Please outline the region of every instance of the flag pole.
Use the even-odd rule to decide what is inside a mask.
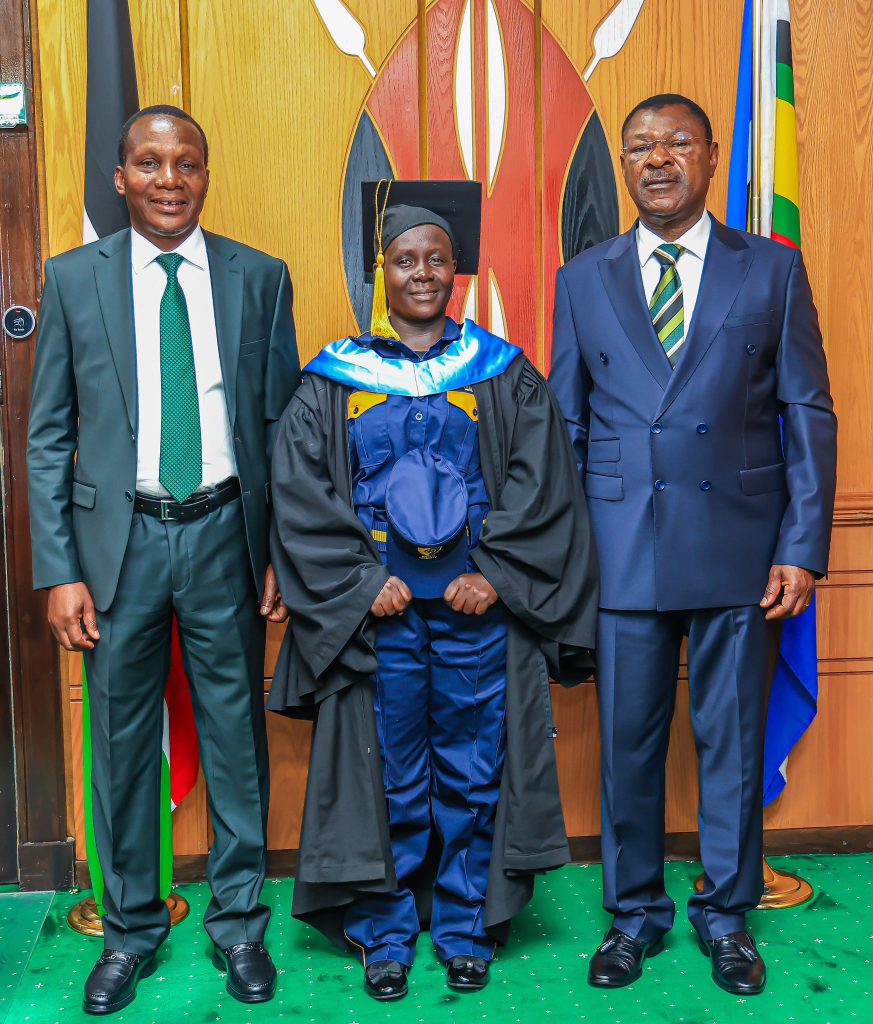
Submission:
[[[762,148],[762,120],[764,4],[775,0],[753,0],[753,67],[752,146],[750,208],[751,233],[762,235],[762,168],[761,164]],[[775,871],[764,855],[763,860],[764,891],[759,905],[760,909],[783,909],[801,905],[813,897],[813,888],[805,879],[792,873]]]
[[[761,135],[762,131],[761,116],[762,90],[762,37],[763,7],[765,0],[753,0],[753,19],[752,30],[753,52],[753,78],[750,199],[750,226],[752,234],[761,234]]]

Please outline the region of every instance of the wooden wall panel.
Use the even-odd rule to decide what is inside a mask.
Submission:
[[[49,255],[55,255],[82,243],[86,102],[87,0],[41,0],[36,4],[43,94],[43,128]],[[168,103],[183,106],[181,84],[181,52],[178,0],[128,0],[137,67],[140,104]]]
[[[873,459],[873,349],[870,326],[873,321],[873,293],[869,281],[873,250],[873,192],[868,185],[873,177],[873,84],[868,57],[873,40],[873,6],[866,0],[794,0],[792,24],[800,159],[801,218],[804,251],[821,315],[839,424],[838,494],[869,492]]]
[[[341,249],[340,198],[351,132],[373,81],[361,61],[340,52],[332,42],[314,6],[308,2],[269,5],[270,17],[265,22],[264,5],[245,5],[232,0],[189,0],[191,107],[210,137],[212,186],[203,224],[286,259],[292,271],[301,356],[310,359],[325,342],[348,332],[354,326],[346,294]],[[389,5],[358,3],[360,20],[367,26],[368,58],[374,63],[385,58],[390,42],[416,20],[416,0],[396,0]]]
[[[647,0],[624,48],[614,59],[598,63],[588,84],[612,151],[619,182],[620,127],[628,111],[643,98],[662,92],[681,92],[698,102],[710,115],[716,140],[720,141],[722,165],[710,191],[710,209],[723,218],[726,201],[727,174],[736,85],[736,71],[740,37],[741,0],[710,0],[704,4],[693,0]],[[614,6],[613,0],[569,4],[564,0],[543,0],[543,22],[558,38],[578,68],[585,69],[593,57],[592,38],[598,24]],[[619,188],[620,219],[622,230],[630,225],[637,214],[620,181]]]
[[[819,593],[821,696],[819,718],[791,757],[788,791],[768,813],[768,826],[775,829],[873,824],[873,780],[867,753],[873,720],[873,487],[868,480],[873,459],[873,291],[865,282],[873,257],[872,83],[867,57],[873,38],[873,6],[864,0],[792,0],[804,252],[822,320],[840,426],[839,507],[831,576]],[[180,29],[179,0],[130,0],[142,103],[182,101],[204,125],[211,142],[212,188],[203,219],[206,226],[282,256],[292,269],[301,353],[306,360],[326,341],[353,328],[342,263],[340,204],[343,174],[355,126],[374,83],[362,62],[337,50],[310,0],[242,5],[238,0],[188,0],[188,36]],[[721,146],[721,165],[711,192],[711,210],[724,215],[740,26],[741,0],[649,0],[620,55],[599,65],[587,84],[604,127],[618,174],[619,131],[624,115],[637,100],[658,91],[685,91],[708,110]],[[47,230],[51,254],[80,243],[84,129],[86,0],[37,0],[43,92]],[[591,686],[555,695],[561,785],[570,834],[595,835],[599,827],[598,740],[595,693]],[[298,838],[310,732],[308,724],[269,717],[273,796],[269,832],[272,849],[293,848]],[[696,761],[687,712],[687,681],[681,680],[668,769],[667,828],[685,832],[696,827]],[[345,0],[365,30],[367,59],[378,68],[385,64],[424,6],[432,15],[440,0]],[[614,0],[541,0],[541,20],[581,73],[592,57],[592,35]],[[176,814],[177,853],[202,853],[208,840],[203,782]],[[78,659],[64,664],[64,687],[70,697],[72,816],[81,835],[78,702]],[[282,632],[270,627],[265,674],[269,683]],[[618,177],[621,227],[631,224],[634,210]],[[430,124],[441,124],[440,92],[429,92]],[[189,56],[190,95],[182,96],[182,63]]]

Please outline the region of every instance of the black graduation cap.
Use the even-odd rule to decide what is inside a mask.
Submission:
[[[378,184],[379,212],[381,216],[387,190],[388,195],[382,231],[383,252],[398,235],[412,227],[435,222],[443,228],[447,226],[455,247],[458,274],[471,275],[478,273],[482,189],[481,182],[457,180],[384,180],[380,182],[362,182],[362,237],[365,273],[370,281],[377,255],[376,225],[377,221],[376,194]],[[439,219],[430,220],[427,214],[434,214]]]

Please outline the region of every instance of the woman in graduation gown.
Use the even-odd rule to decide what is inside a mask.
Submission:
[[[330,344],[312,361],[279,426],[273,454],[273,562],[291,618],[272,683],[270,709],[315,720],[292,912],[361,958],[368,994],[383,1001],[404,996],[420,927],[426,923],[452,989],[483,988],[495,947],[532,894],[534,875],[567,863],[569,855],[557,780],[548,676],[572,686],[591,674],[598,597],[596,564],[585,504],[560,409],[547,383],[519,349],[468,320],[461,327],[446,315],[456,272],[477,272],[481,186],[464,182],[386,182],[364,185],[364,236],[376,274],[372,331]]]

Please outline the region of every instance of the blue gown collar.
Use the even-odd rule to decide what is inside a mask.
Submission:
[[[360,390],[409,397],[423,397],[460,389],[499,376],[521,353],[521,349],[492,334],[469,319],[464,322],[459,337],[441,353],[429,359],[418,361],[399,358],[386,358],[370,348],[362,348],[354,338],[349,337],[330,343],[304,368],[304,372],[314,374]]]

